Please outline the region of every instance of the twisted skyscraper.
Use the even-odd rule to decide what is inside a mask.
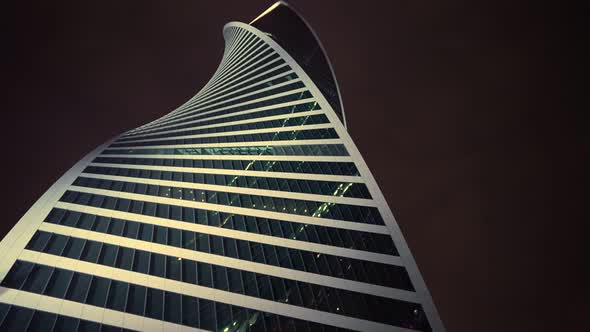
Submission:
[[[428,292],[392,214],[370,172],[346,129],[343,106],[335,76],[323,49],[305,21],[283,2],[275,4],[249,24],[231,22],[223,30],[226,45],[222,62],[210,81],[190,100],[164,117],[125,133],[95,150],[75,165],[40,198],[0,243],[3,258],[0,264],[0,329],[38,331],[109,331],[132,330],[159,331],[329,331],[341,329],[368,331],[440,331],[444,330]]]

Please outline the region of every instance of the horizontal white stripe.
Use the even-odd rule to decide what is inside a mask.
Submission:
[[[309,283],[367,294],[412,302],[416,301],[415,293],[408,291],[323,275],[317,274],[244,260],[192,250],[169,246],[156,243],[138,240],[102,233],[48,223],[42,223],[39,230],[69,236],[120,246],[132,248],[179,258],[221,266],[288,279],[296,280]],[[50,254],[50,258],[57,257]]]
[[[223,107],[206,111],[205,112],[197,113],[190,112],[186,114],[186,117],[181,117],[174,120],[175,123],[170,123],[164,126],[158,127],[158,129],[181,124],[185,124],[192,118],[222,111],[248,105],[252,105],[260,102],[293,94],[306,92],[308,88],[300,88],[298,89],[291,90],[284,92],[275,94],[257,99],[252,100]],[[154,130],[157,128],[146,128],[140,132],[145,132],[150,130]],[[281,104],[273,104],[276,106]]]
[[[294,113],[290,113],[278,115],[234,121],[223,123],[218,123],[210,125],[201,126],[193,127],[189,130],[201,130],[213,128],[227,127],[232,126],[255,123],[265,122],[269,121],[303,117],[316,115],[323,114],[323,111],[308,111],[306,112]],[[147,142],[164,140],[169,139],[175,139],[192,138],[196,136],[192,134],[188,135],[183,135],[181,131],[178,136],[173,136],[154,138],[128,140],[118,141],[114,143],[124,143]],[[235,132],[238,130],[230,130],[225,132]],[[222,133],[221,131],[216,133]],[[279,127],[273,127],[276,128],[281,128]],[[189,131],[185,129],[184,131]]]
[[[283,155],[279,156],[259,155],[162,155],[140,154],[102,154],[98,157],[127,158],[168,159],[183,159],[206,160],[238,160],[249,161],[253,160],[268,161],[292,161],[299,162],[297,161],[306,162],[354,162],[349,156],[299,156]]]
[[[214,107],[243,98],[256,95],[262,93],[298,82],[303,83],[298,79],[293,79],[273,85],[246,93],[229,98],[225,100],[215,101],[215,99],[209,101],[205,101],[201,103],[196,103],[193,108],[189,112],[198,112],[203,109]],[[255,99],[252,100],[261,99],[259,98]],[[239,105],[238,103],[233,105]]]
[[[294,74],[293,70],[289,70],[273,76],[272,76],[260,81],[255,81],[250,84],[246,85],[241,88],[228,92],[232,94],[237,93],[246,90],[256,85],[263,84],[270,82],[278,78]],[[223,97],[222,93],[232,88],[232,86],[228,86],[228,87],[213,93],[207,96],[204,95],[201,99],[195,101],[195,103],[202,103],[212,101],[219,98]],[[250,79],[246,81],[239,84],[244,84],[244,83],[252,80]],[[259,74],[254,77],[259,77],[264,74]],[[267,73],[273,70],[269,70],[264,72]],[[296,80],[291,80],[288,82],[292,82]]]
[[[195,328],[158,320],[147,317],[135,315],[123,312],[67,300],[34,293],[32,293],[0,286],[0,303],[4,303],[34,309],[51,313],[118,327],[148,332],[181,331],[186,332],[190,331],[199,332],[205,332],[205,330]]]
[[[334,326],[362,331],[385,331],[416,332],[413,330],[409,330],[375,322],[305,308],[282,303],[195,285],[134,272],[62,257],[40,253],[35,257],[21,257],[26,260],[35,263],[49,265],[59,268],[71,270],[74,264],[75,271],[144,286],[182,294],[195,297],[239,306],[276,314]]]
[[[179,139],[206,138],[207,137],[226,137],[230,136],[243,135],[265,133],[285,132],[294,131],[306,130],[321,129],[333,128],[333,125],[329,123],[324,123],[320,124],[300,125],[294,126],[276,127],[256,129],[229,131],[210,133],[189,135],[185,136],[177,137],[168,137],[148,140],[151,141],[161,141]],[[145,140],[136,140],[138,141],[133,141],[115,142],[118,143],[139,143],[147,141]],[[255,143],[254,141],[249,143]]]
[[[286,67],[288,67],[286,71],[272,77],[277,77],[283,75],[287,75],[294,72],[289,67],[285,62],[281,64],[276,64],[268,69],[245,80],[236,84],[242,84],[249,83],[245,86],[235,91],[240,91],[251,87],[263,81],[258,81],[258,77],[259,78],[273,71]],[[212,89],[204,95],[200,96],[199,102],[213,97],[217,98],[225,93],[228,93],[228,90],[232,89],[235,85],[230,84],[216,89]]]
[[[296,140],[274,141],[261,141],[239,142],[217,143],[191,144],[161,145],[144,147],[146,146],[120,147],[108,147],[108,150],[131,150],[154,149],[164,149],[171,148],[169,149],[182,148],[207,148],[238,147],[248,147],[271,146],[287,146],[291,145],[295,146],[299,145],[316,145],[339,144],[343,144],[340,139],[318,139],[316,140]]]
[[[190,121],[176,123],[172,127],[188,124],[196,124],[194,127],[174,129],[152,132],[153,131],[169,127],[171,126],[163,126],[160,128],[155,128],[152,130],[146,130],[145,133],[133,133],[129,132],[120,137],[126,138],[145,137],[167,133],[181,132],[203,127],[197,124],[211,120],[215,120],[230,117],[244,115],[274,109],[285,107],[296,106],[302,104],[314,102],[314,98],[307,98],[294,101],[252,109],[220,115],[216,115]],[[286,113],[295,115],[299,113]]]
[[[81,173],[80,176],[90,178],[108,180],[140,183],[161,186],[167,186],[179,188],[198,189],[203,190],[218,191],[230,193],[245,194],[299,200],[313,201],[323,203],[347,204],[357,206],[376,207],[376,203],[370,199],[354,198],[326,195],[312,194],[293,192],[238,187],[232,186],[216,185],[199,183],[195,183],[172,181],[133,177],[88,173]]]
[[[190,231],[255,242],[301,250],[305,250],[325,254],[344,257],[361,260],[399,266],[403,266],[401,259],[395,256],[345,248],[302,241],[288,239],[218,227],[167,219],[158,217],[147,216],[133,213],[94,207],[64,202],[58,202],[55,206],[56,208],[83,213],[138,222],[172,228],[182,229]]]
[[[324,218],[320,218],[283,213],[261,210],[230,206],[194,201],[190,201],[168,198],[157,196],[142,195],[94,188],[81,187],[72,185],[68,189],[74,191],[123,198],[148,202],[167,204],[171,205],[229,213],[233,213],[264,218],[269,218],[290,221],[298,223],[319,225],[323,226],[362,231],[381,234],[390,234],[385,226],[346,221]]]
[[[224,175],[247,176],[271,178],[319,181],[324,181],[348,183],[363,183],[363,178],[359,176],[348,176],[330,175],[303,173],[272,172],[268,171],[242,170],[207,168],[197,168],[183,167],[146,165],[126,164],[104,163],[92,163],[88,166],[111,168],[119,168],[145,170],[163,171],[187,173],[200,174],[217,174]]]

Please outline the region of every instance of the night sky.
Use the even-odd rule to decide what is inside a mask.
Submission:
[[[580,29],[580,20],[565,18],[561,9],[532,2],[497,1],[490,4],[451,0],[328,1],[290,1],[315,28],[333,64],[341,88],[349,130],[393,210],[448,331],[538,331],[581,330],[588,304],[581,303],[590,277],[581,267],[589,261],[578,238],[585,236],[578,229],[589,217],[577,213],[588,196],[581,180],[585,124],[580,109],[570,97],[577,82],[564,77],[581,60],[563,52],[571,43],[563,36]],[[222,26],[232,20],[248,22],[273,2],[267,1],[223,0],[113,1],[15,1],[2,5],[2,143],[3,185],[1,233],[2,237],[52,183],[92,149],[112,137],[168,113],[196,93],[216,69],[223,51]]]

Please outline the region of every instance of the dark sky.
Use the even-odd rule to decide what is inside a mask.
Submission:
[[[581,184],[584,126],[580,110],[570,97],[577,82],[564,77],[581,59],[564,52],[572,41],[563,37],[581,27],[579,18],[565,18],[565,10],[535,2],[496,1],[491,4],[477,4],[472,1],[399,0],[373,1],[290,1],[308,19],[322,40],[333,63],[342,91],[349,130],[397,217],[448,331],[542,331],[583,330],[583,290],[588,289],[588,277],[581,268],[588,260],[577,237],[579,226],[589,218],[577,214],[588,195]],[[109,138],[169,112],[193,95],[215,71],[223,50],[222,27],[229,20],[249,21],[273,2],[236,0],[102,1],[53,1],[15,1],[2,5],[2,139],[3,189],[1,232],[2,236],[52,183],[84,155]]]

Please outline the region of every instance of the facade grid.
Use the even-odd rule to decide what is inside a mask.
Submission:
[[[430,296],[388,205],[346,129],[345,115],[334,73],[319,41],[306,22],[287,3],[277,2],[249,24],[231,21],[224,28],[225,48],[223,58],[213,77],[194,97],[165,116],[116,137],[90,153],[57,181],[31,208],[0,243],[4,257],[0,265],[0,331],[321,331],[445,331]]]

